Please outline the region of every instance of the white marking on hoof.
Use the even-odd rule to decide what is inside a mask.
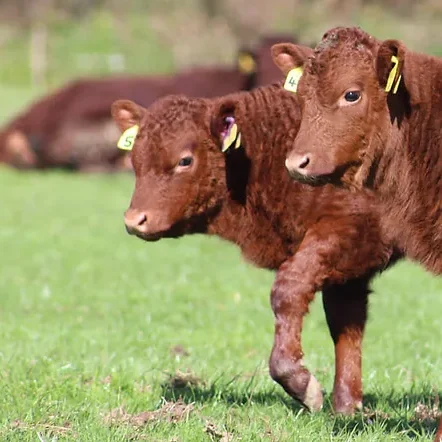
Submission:
[[[304,404],[309,410],[313,412],[321,410],[323,405],[323,396],[321,386],[314,376],[311,375],[305,394],[304,400]]]

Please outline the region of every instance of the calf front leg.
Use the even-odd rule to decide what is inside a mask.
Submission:
[[[271,303],[275,318],[275,330],[274,343],[270,359],[270,373],[273,379],[280,384],[289,395],[299,401],[311,411],[321,410],[323,403],[323,396],[320,384],[304,365],[301,338],[303,319],[308,312],[309,303],[313,300],[315,292],[315,286],[311,281],[305,280],[303,272],[305,269],[298,264],[298,253],[293,259],[283,263],[277,273],[271,294]]]
[[[367,315],[369,288],[369,278],[362,278],[351,280],[343,285],[332,286],[323,290],[323,303],[329,330],[335,346],[335,375],[333,393],[333,407],[336,412],[346,414],[353,414],[355,410],[362,408],[362,342]]]
[[[296,254],[280,266],[271,293],[271,303],[275,318],[275,336],[270,362],[270,374],[284,388],[286,392],[313,411],[322,408],[323,398],[320,385],[304,365],[301,338],[303,318],[308,312],[308,307],[316,291],[329,287],[325,292],[325,305],[330,331],[335,340],[337,360],[334,401],[337,411],[347,413],[361,405],[362,393],[360,367],[361,363],[361,344],[366,316],[366,297],[368,293],[366,285],[376,269],[384,267],[391,255],[391,249],[379,240],[377,222],[369,223],[365,215],[359,217],[355,216],[339,219],[324,219],[309,230]],[[338,299],[340,294],[344,295],[342,300]],[[345,320],[342,311],[348,316]]]
[[[275,316],[275,339],[270,361],[270,374],[283,388],[290,395],[312,411],[320,410],[324,402],[320,384],[304,365],[301,339],[303,320],[316,291],[315,276],[320,279],[314,270],[314,266],[309,268],[292,268],[293,261],[280,267],[272,291],[272,306]],[[362,406],[361,344],[367,315],[368,277],[329,287],[323,290],[323,301],[329,329],[335,345],[335,380],[333,394],[333,407],[337,413],[351,414]],[[306,282],[310,274],[312,278],[310,284]]]

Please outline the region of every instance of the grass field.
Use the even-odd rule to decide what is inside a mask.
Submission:
[[[270,380],[266,365],[272,342],[273,320],[268,300],[273,274],[250,267],[241,258],[237,249],[214,238],[194,237],[147,244],[126,235],[121,216],[128,202],[133,182],[132,176],[81,176],[67,173],[21,174],[2,169],[0,175],[2,191],[0,291],[2,296],[0,330],[0,441],[37,441],[39,431],[44,441],[112,441],[141,440],[164,441],[210,441],[231,433],[233,440],[314,441],[374,441],[427,440],[436,423],[414,411],[419,402],[426,406],[422,413],[430,412],[442,382],[440,345],[441,337],[442,281],[405,262],[376,279],[364,352],[365,414],[350,419],[336,418],[331,413],[328,393],[325,411],[313,416],[303,411]],[[319,296],[305,325],[304,342],[308,363],[329,393],[333,376],[333,356]],[[123,406],[125,414],[112,414],[114,422],[109,426],[109,412]],[[161,409],[154,414],[139,413]],[[185,374],[173,378],[177,371]]]
[[[333,377],[333,350],[318,297],[306,322],[303,340],[307,363],[328,392],[324,410],[314,416],[300,409],[269,377],[267,363],[273,337],[273,316],[268,302],[273,273],[252,268],[241,259],[238,249],[216,239],[198,236],[147,244],[126,235],[121,217],[131,195],[133,179],[130,175],[106,176],[82,176],[61,172],[21,174],[2,168],[0,172],[1,202],[0,331],[0,440],[9,442],[60,441],[268,441],[429,441],[435,429],[434,408],[442,391],[442,362],[441,343],[442,279],[431,276],[411,263],[403,262],[375,280],[364,350],[365,412],[351,418],[334,417],[330,409],[330,393]],[[30,95],[29,91],[4,91],[1,117],[16,111]]]
[[[328,402],[324,411],[314,416],[304,412],[270,380],[266,365],[272,342],[273,324],[268,297],[273,274],[246,265],[235,248],[214,238],[194,237],[147,244],[125,235],[121,215],[128,202],[133,181],[131,176],[82,176],[61,173],[21,174],[2,169],[0,175],[2,191],[0,289],[2,298],[0,329],[0,439],[10,441],[37,441],[39,431],[43,440],[110,441],[137,440],[168,441],[218,440],[231,433],[233,440],[362,441],[427,440],[436,423],[414,411],[419,402],[430,412],[442,382],[442,370],[440,312],[442,308],[442,282],[409,263],[402,263],[376,280],[364,350],[365,414],[351,419],[333,418]],[[332,350],[318,296],[305,326],[304,343],[308,363],[329,393],[333,375]],[[126,414],[113,414],[114,422],[109,426],[109,412],[123,406]],[[171,377],[178,371],[193,376],[187,381]],[[140,412],[162,410],[145,415]],[[183,402],[171,407],[181,397]],[[137,425],[147,419],[147,425]]]

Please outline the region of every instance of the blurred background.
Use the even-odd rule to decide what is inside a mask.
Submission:
[[[404,39],[409,47],[434,54],[442,55],[442,42],[440,36],[442,16],[442,2],[438,0],[275,0],[186,0],[180,1],[160,0],[0,0],[0,83],[5,98],[11,93],[11,111],[20,106],[29,98],[50,90],[77,76],[95,76],[123,73],[166,73],[197,65],[210,65],[233,62],[238,46],[253,45],[262,34],[278,32],[290,33],[304,42],[315,43],[327,28],[341,24],[356,24],[380,38],[393,37]]]

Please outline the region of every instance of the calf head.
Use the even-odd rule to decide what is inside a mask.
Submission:
[[[287,157],[286,165],[292,177],[300,181],[313,184],[328,181],[333,181],[360,187],[368,177],[368,170],[380,154],[384,143],[392,129],[392,123],[395,119],[400,124],[404,116],[399,109],[407,109],[399,103],[406,95],[404,80],[401,76],[404,72],[405,50],[400,42],[392,40],[380,42],[358,28],[335,28],[325,34],[312,55],[306,54],[304,50],[293,44],[280,44],[272,46],[272,54],[275,64],[287,75],[293,68],[302,68],[296,92],[300,99],[302,118],[299,132]]]
[[[226,191],[225,155],[222,151],[223,141],[230,133],[235,122],[226,107],[214,107],[212,101],[201,99],[193,99],[182,96],[169,96],[159,100],[147,109],[127,100],[119,100],[112,105],[112,115],[122,132],[135,125],[139,127],[131,154],[132,165],[135,173],[135,187],[129,207],[125,213],[125,223],[128,232],[148,241],[158,240],[163,237],[177,237],[187,233],[205,232],[208,222],[220,209]]]

